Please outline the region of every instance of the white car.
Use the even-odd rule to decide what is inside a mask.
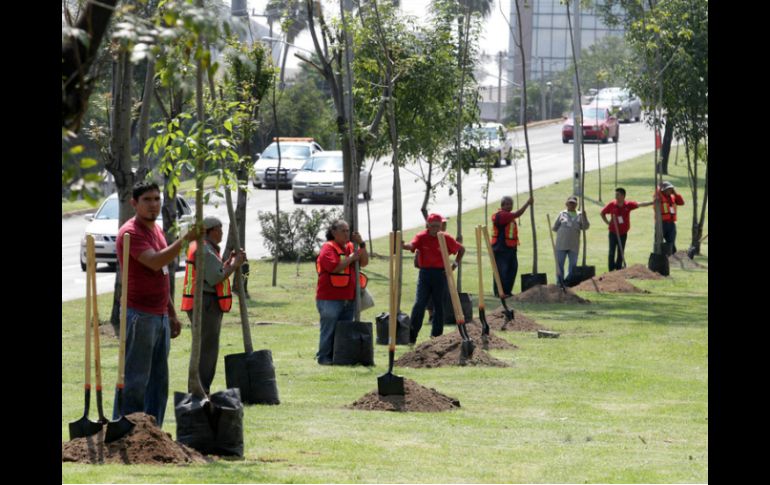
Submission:
[[[90,234],[94,237],[96,263],[107,263],[111,269],[115,268],[118,262],[116,252],[116,242],[118,230],[119,212],[119,204],[117,193],[113,193],[104,201],[95,214],[87,214],[83,217],[90,222],[86,227],[80,245],[80,263],[82,271],[86,271],[86,236]],[[179,220],[180,226],[185,227],[190,225],[194,222],[194,218],[191,207],[183,197],[177,196],[177,213]],[[155,224],[163,224],[162,216],[159,216]]]
[[[305,164],[292,181],[293,201],[298,204],[304,199],[329,199],[342,200],[344,195],[343,184],[343,156],[342,151],[323,151],[312,156]],[[359,194],[363,194],[364,200],[370,200],[372,195],[372,184],[371,175],[363,169],[359,175]]]
[[[291,187],[293,179],[304,164],[313,154],[324,151],[322,147],[311,138],[287,137],[281,137],[277,139],[280,143],[281,161],[280,175],[278,173],[278,165],[279,159],[278,154],[279,144],[275,141],[266,148],[255,163],[252,182],[255,187],[266,187],[270,185],[275,186],[277,182],[281,185]]]
[[[466,150],[471,149],[475,149],[476,153],[471,163],[481,163],[486,157],[491,156],[493,166],[497,168],[501,166],[504,159],[507,166],[512,164],[513,148],[512,143],[508,138],[506,128],[500,123],[489,122],[479,125],[465,128],[463,136],[463,140]]]
[[[599,106],[608,106],[613,114],[625,122],[630,122],[631,120],[640,121],[642,114],[641,100],[636,96],[631,94],[629,90],[617,87],[601,89],[589,104]]]

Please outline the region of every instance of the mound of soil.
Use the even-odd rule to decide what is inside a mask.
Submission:
[[[460,407],[460,402],[433,389],[426,388],[407,378],[404,378],[405,396],[396,395],[382,396],[375,390],[365,395],[345,408],[354,409],[375,411],[426,412],[438,412],[451,410]]]
[[[460,365],[461,349],[461,339],[459,332],[455,331],[426,341],[417,346],[413,351],[404,354],[394,363],[398,366],[416,368],[430,368]],[[470,358],[465,361],[463,365],[505,367],[510,365],[491,356],[482,349],[481,332],[476,336],[472,336],[475,345],[473,353]],[[490,335],[490,342],[494,336]]]
[[[581,291],[593,291],[601,293],[650,293],[627,282],[620,271],[612,271],[599,276],[586,280],[574,287],[574,290]]]
[[[569,288],[564,291],[557,285],[550,284],[548,285],[537,285],[520,294],[514,296],[513,300],[517,302],[532,303],[578,303],[583,304],[591,302],[578,296]]]
[[[706,267],[689,258],[686,251],[677,251],[677,252],[669,256],[669,265],[672,267],[677,266],[683,269],[691,269],[706,268]]]
[[[506,340],[497,336],[492,332],[493,328],[487,316],[487,322],[490,327],[490,333],[487,338],[488,338],[487,350],[491,349],[498,350],[518,349],[518,346],[512,344]],[[474,341],[480,345],[481,340],[482,328],[481,322],[477,320],[473,320],[466,325],[466,327],[469,335]],[[460,339],[458,332],[451,332],[455,336]],[[446,326],[445,332],[452,327]]]
[[[641,264],[636,264],[629,267],[613,272],[619,275],[626,279],[658,280],[664,279],[664,276],[656,272],[649,269],[645,266]]]
[[[486,315],[487,322],[493,330],[530,332],[540,330],[545,328],[514,308],[514,318],[503,330],[502,327],[505,322],[504,312],[504,308],[500,306],[492,312]]]
[[[104,444],[104,434],[105,426],[102,431],[92,436],[80,438],[62,443],[62,462],[72,462],[90,464],[112,463],[123,464],[176,464],[205,463],[209,461],[197,451],[173,440],[170,434],[161,430],[156,424],[155,417],[139,412],[125,416],[136,425],[127,435],[111,443]]]

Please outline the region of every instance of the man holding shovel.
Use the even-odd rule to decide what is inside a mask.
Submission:
[[[419,273],[416,294],[416,300],[410,316],[411,327],[410,334],[410,344],[414,345],[422,325],[429,297],[431,297],[434,304],[434,311],[431,336],[436,337],[443,334],[444,317],[443,312],[443,301],[448,296],[445,272],[437,235],[442,226],[443,218],[440,214],[433,213],[428,216],[426,229],[416,234],[410,243],[402,243],[402,248],[413,252],[418,251],[418,261]],[[452,266],[456,269],[465,251],[464,247],[448,234],[445,234],[449,254],[458,254]]]
[[[206,394],[210,394],[210,387],[215,375],[219,348],[219,341],[223,312],[229,312],[232,305],[232,295],[229,276],[246,261],[246,253],[242,248],[237,252],[233,250],[228,260],[223,262],[219,254],[220,250],[219,245],[223,238],[222,221],[216,217],[208,216],[203,219],[205,254],[201,338],[200,380]],[[187,255],[181,309],[187,312],[192,323],[193,315],[195,270],[196,242],[191,242]]]
[[[162,228],[155,223],[161,209],[161,198],[159,186],[155,183],[142,181],[134,185],[130,202],[137,213],[119,229],[116,245],[117,255],[123,254],[123,234],[130,233],[129,266],[127,276],[127,296],[125,364],[125,380],[122,409],[118,409],[118,389],[113,412],[113,419],[136,412],[144,412],[155,417],[158,426],[162,426],[168,395],[168,356],[170,348],[170,338],[175,338],[181,333],[181,326],[170,297],[168,265],[177,257],[185,241],[194,241],[197,237],[197,231],[194,227],[182,238],[177,239],[168,247]],[[123,259],[119,258],[121,272],[123,267]]]
[[[497,286],[493,287],[496,296],[504,297],[511,294],[518,270],[517,247],[519,243],[516,219],[520,217],[533,202],[533,197],[529,198],[525,204],[517,211],[513,213],[513,198],[509,196],[503,196],[500,208],[491,218],[493,224],[491,244],[495,255],[495,259],[505,295],[497,295]]]
[[[355,309],[355,295],[356,283],[352,266],[357,260],[362,268],[367,266],[369,258],[361,235],[357,231],[351,234],[348,223],[343,220],[333,222],[326,234],[327,241],[322,247],[316,262],[318,277],[316,303],[320,318],[320,329],[319,346],[316,358],[319,365],[333,365],[334,333],[337,321],[353,320]],[[360,249],[355,254],[352,240],[360,245]]]
[[[603,221],[608,225],[609,233],[609,271],[620,270],[623,266],[624,254],[627,235],[630,229],[630,212],[640,207],[644,207],[652,205],[653,201],[641,203],[629,200],[625,201],[626,191],[622,186],[615,189],[615,199],[607,204],[602,210],[600,214]],[[611,220],[606,219],[608,214],[611,216]]]

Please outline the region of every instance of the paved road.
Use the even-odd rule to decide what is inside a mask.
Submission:
[[[537,188],[573,177],[573,144],[562,144],[560,135],[561,123],[528,129],[533,171],[533,186]],[[87,222],[81,215],[62,220],[62,301],[85,297],[85,275],[79,265],[79,245]],[[371,237],[376,238],[389,233],[392,207],[391,197],[392,169],[381,162],[376,163],[373,172],[373,197],[370,203],[370,212],[373,223]],[[528,170],[526,160],[519,160],[516,166],[504,166],[493,170],[494,178],[489,194],[490,214],[498,207],[502,195],[515,195],[518,179],[519,203],[526,201]],[[250,192],[247,207],[250,223],[247,227],[245,248],[250,259],[260,258],[269,254],[263,242],[256,216],[257,211],[274,209],[275,191],[254,189]],[[424,224],[419,208],[422,203],[424,187],[414,174],[419,168],[415,165],[401,171],[403,208],[403,226],[410,229]],[[621,162],[654,150],[654,139],[651,131],[641,123],[621,124],[619,142],[617,146],[617,159]],[[486,185],[480,170],[471,170],[471,174],[463,175],[463,211],[484,206],[482,189]],[[602,145],[587,141],[585,151],[587,172],[598,167],[597,150],[600,150],[602,169],[615,164],[616,146],[612,142]],[[428,209],[454,218],[457,208],[456,194],[450,197],[448,188],[441,188]],[[99,294],[113,291],[115,274],[105,265],[99,264],[97,271],[97,290]],[[216,215],[224,221],[228,220],[225,202],[221,199],[219,204],[209,204],[204,209],[205,215]],[[295,207],[289,190],[281,190],[279,197],[282,210],[292,211]],[[360,198],[359,221],[361,233],[368,239],[366,205]],[[518,130],[510,134],[516,147],[524,147],[524,131]],[[309,203],[298,206],[307,210],[320,208],[341,207],[324,204]],[[565,188],[565,197],[571,190],[571,181]],[[613,171],[609,169],[606,180],[612,180]]]

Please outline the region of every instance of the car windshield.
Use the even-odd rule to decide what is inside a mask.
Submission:
[[[292,158],[308,158],[310,155],[310,147],[306,145],[300,145],[281,143],[281,157]],[[262,154],[260,158],[278,158],[278,147],[277,143],[271,143]]]
[[[108,198],[101,208],[96,214],[94,218],[97,219],[119,219],[119,206],[117,198]]]
[[[589,119],[605,119],[605,108],[583,108],[583,114],[584,118]]]
[[[495,127],[482,127],[484,128],[479,128],[475,130],[478,136],[492,140],[498,139],[498,129]]]
[[[615,92],[613,93],[603,93],[597,96],[596,100],[599,101],[617,102],[621,102],[627,99],[629,97],[625,93],[619,92]]]
[[[343,161],[341,157],[335,156],[317,156],[319,157],[314,157],[307,161],[303,166],[303,170],[308,170],[318,172],[343,172]]]

